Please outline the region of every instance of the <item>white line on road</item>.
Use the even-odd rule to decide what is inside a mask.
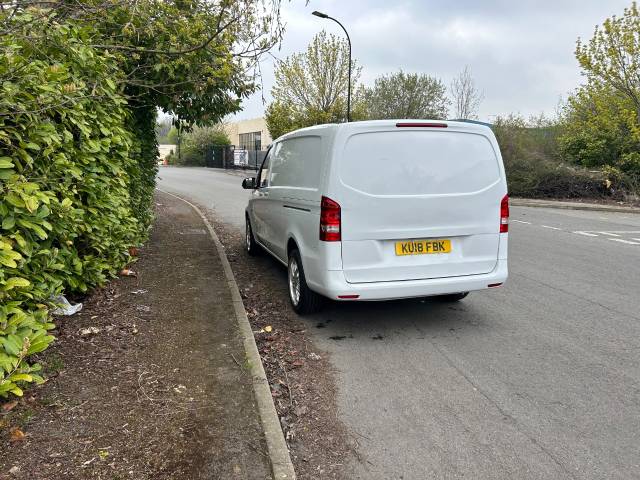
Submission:
[[[615,238],[609,238],[609,240],[627,244],[634,245],[640,245],[640,242],[635,242],[627,240]]]
[[[561,230],[561,228],[550,226],[544,225],[540,225],[544,228],[555,230]]]
[[[640,243],[640,238],[632,238],[632,240],[639,241]]]
[[[598,235],[596,234],[586,232],[582,231],[575,231],[572,233],[582,235],[590,237],[598,237]]]
[[[621,236],[615,233],[607,232],[596,232],[602,234],[602,235],[606,235],[614,237],[618,237]]]
[[[514,222],[525,224],[529,224],[530,226],[531,222],[524,221],[513,219],[511,220]]]

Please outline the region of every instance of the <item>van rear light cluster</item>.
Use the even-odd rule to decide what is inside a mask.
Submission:
[[[500,209],[500,233],[508,233],[509,217],[509,197],[507,193],[503,198],[501,202]]]
[[[322,241],[332,242],[337,241],[341,241],[341,208],[339,204],[328,197],[322,196],[321,201],[320,222],[319,239]]]

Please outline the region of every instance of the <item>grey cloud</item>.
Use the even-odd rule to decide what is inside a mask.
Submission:
[[[525,114],[553,113],[560,97],[564,97],[581,82],[579,69],[573,54],[577,37],[590,38],[595,25],[614,14],[620,15],[630,1],[616,0],[587,2],[574,0],[544,1],[470,0],[457,2],[417,1],[312,0],[308,5],[298,0],[283,5],[287,28],[281,51],[273,52],[280,58],[304,49],[314,34],[322,28],[342,35],[338,26],[309,15],[314,10],[320,10],[339,18],[349,30],[352,39],[354,56],[363,67],[362,82],[371,83],[376,76],[402,68],[406,71],[423,72],[440,77],[446,83],[467,64],[471,65],[477,85],[486,93],[480,111],[481,118],[489,119],[496,115],[517,112]],[[264,109],[259,94],[244,103],[245,109],[237,118],[246,118],[262,115]],[[273,60],[266,60],[262,66],[266,99],[273,82]]]

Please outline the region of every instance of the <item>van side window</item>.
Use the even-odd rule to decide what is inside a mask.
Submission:
[[[303,136],[284,140],[275,147],[271,165],[271,186],[290,186],[313,189],[319,187],[321,163],[321,138],[317,136]]]
[[[271,149],[268,154],[265,158],[263,162],[260,170],[257,185],[258,183],[258,188],[268,187],[268,182],[270,175],[270,167],[273,149]]]

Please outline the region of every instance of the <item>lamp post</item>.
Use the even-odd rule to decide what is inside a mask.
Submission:
[[[352,69],[351,60],[351,43],[349,35],[347,31],[343,25],[336,19],[324,13],[317,11],[313,11],[311,14],[320,18],[333,20],[335,22],[342,28],[347,38],[349,50],[348,67],[348,84],[347,107],[347,122],[350,122],[350,114],[351,92],[351,67]]]

